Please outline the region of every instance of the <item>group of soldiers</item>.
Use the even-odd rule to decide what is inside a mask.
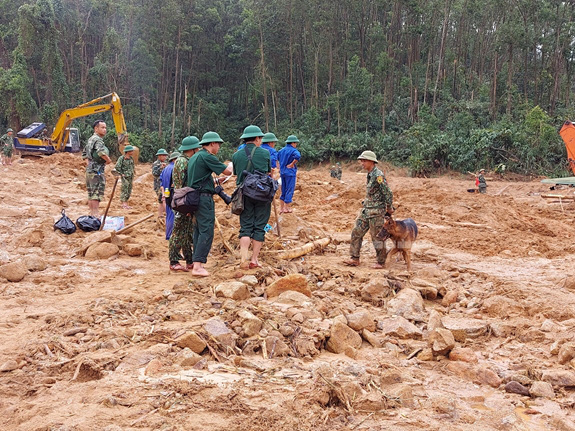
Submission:
[[[8,128],[5,134],[0,137],[0,151],[3,165],[12,165],[12,157],[14,148],[13,139],[14,141],[13,134],[13,129]]]
[[[211,131],[205,133],[201,140],[194,136],[189,136],[183,139],[179,148],[170,154],[163,148],[156,153],[157,160],[152,165],[154,188],[157,194],[159,215],[166,214],[166,237],[169,241],[169,266],[172,271],[191,272],[191,275],[205,277],[210,275],[205,266],[214,238],[215,213],[214,196],[217,186],[235,175],[237,186],[241,186],[246,172],[263,172],[277,178],[279,173],[281,184],[281,213],[293,212],[291,205],[296,184],[297,168],[301,155],[297,148],[299,140],[294,134],[287,137],[285,147],[278,151],[274,149],[279,140],[270,132],[264,134],[258,126],[250,125],[245,128],[240,138],[242,142],[228,164],[223,163],[216,157],[223,142],[218,133]],[[378,161],[373,151],[364,151],[358,158],[362,168],[367,171],[366,197],[351,234],[350,257],[342,263],[358,267],[363,236],[369,231],[376,251],[376,262],[373,268],[382,268],[385,262],[386,252],[384,242],[376,237],[382,228],[385,216],[393,213],[393,196],[383,172],[377,167]],[[251,269],[260,267],[259,257],[271,211],[271,202],[256,201],[244,195],[244,208],[240,216],[240,269]],[[88,141],[83,151],[83,158],[87,160],[86,181],[90,211],[93,216],[99,217],[99,203],[104,196],[105,184],[104,168],[112,162],[103,140],[107,130],[105,121],[98,120],[93,124],[94,134]],[[122,179],[121,203],[123,207],[129,208],[127,203],[131,193],[134,174],[133,146],[127,145],[112,172]],[[192,215],[173,212],[169,204],[174,189],[190,187],[200,191],[198,208]],[[341,168],[338,164],[332,171],[332,176],[341,180]]]

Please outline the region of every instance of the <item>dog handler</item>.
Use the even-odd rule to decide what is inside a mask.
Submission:
[[[393,195],[388,185],[385,177],[383,173],[376,165],[378,161],[374,152],[370,151],[364,151],[358,158],[359,162],[364,170],[368,171],[367,178],[367,183],[366,196],[363,202],[363,206],[355,222],[355,226],[352,231],[351,235],[350,252],[350,258],[342,262],[349,266],[360,266],[360,251],[363,237],[369,230],[376,253],[377,263],[372,267],[375,269],[382,269],[385,263],[386,257],[385,240],[378,239],[377,235],[383,227],[385,214],[391,214],[393,210]]]

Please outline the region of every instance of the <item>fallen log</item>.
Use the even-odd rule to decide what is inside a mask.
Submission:
[[[120,234],[123,233],[137,225],[145,221],[154,216],[154,214],[152,213],[145,217],[117,231],[116,234]]]
[[[572,200],[575,200],[575,196],[569,196],[557,194],[547,194],[545,195],[541,195],[542,198],[549,199]]]
[[[268,253],[273,254],[281,259],[291,259],[299,257],[309,253],[316,249],[320,249],[328,245],[331,241],[331,237],[326,237],[324,238],[307,243],[302,246],[293,249],[287,250],[272,251]]]

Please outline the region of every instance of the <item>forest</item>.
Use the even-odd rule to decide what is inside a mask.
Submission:
[[[567,175],[566,152],[558,132],[563,122],[574,118],[575,93],[572,89],[575,60],[575,1],[543,0],[332,0],[0,0],[0,128],[20,129],[37,120],[52,126],[62,110],[114,91],[122,97],[131,143],[140,147],[143,161],[150,161],[158,148],[174,149],[187,134],[201,135],[208,130],[217,131],[226,142],[221,157],[229,157],[238,143],[241,131],[247,124],[256,124],[284,140],[290,133],[299,135],[303,160],[313,162],[355,159],[362,150],[373,149],[380,159],[408,168],[413,175],[430,175],[445,169],[466,172],[482,168],[528,174]],[[76,122],[84,141],[90,136],[90,119]],[[115,147],[112,127],[106,142]]]

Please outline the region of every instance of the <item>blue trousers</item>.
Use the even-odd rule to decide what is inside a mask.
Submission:
[[[171,236],[173,230],[174,224],[174,217],[175,215],[171,207],[170,207],[166,205],[166,240],[169,240]]]
[[[281,195],[280,199],[287,204],[291,203],[292,201],[296,183],[296,176],[287,176],[281,175],[281,183],[282,181],[281,190]]]

